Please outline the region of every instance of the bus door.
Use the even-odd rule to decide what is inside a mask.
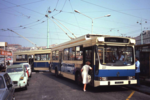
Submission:
[[[104,56],[104,48],[102,47],[96,47],[95,51],[96,49],[95,58],[95,70],[94,68],[95,72],[94,70],[95,75],[98,75],[99,71],[99,66],[100,68],[99,63],[104,64],[105,61]]]
[[[88,60],[91,64],[90,66],[94,69],[94,62],[93,64],[94,60],[93,57],[94,59],[94,54],[93,50],[94,52],[93,47],[85,47],[87,48],[83,48],[83,65],[85,65]],[[91,76],[91,80],[93,80],[93,71],[89,70],[89,73],[87,73]],[[88,83],[92,85],[93,83],[93,81],[90,81],[92,82]]]
[[[59,61],[58,70],[60,70],[61,72],[62,60],[62,51],[59,51]]]
[[[28,62],[30,65],[33,72],[34,65],[32,64],[34,64],[33,55],[28,55]]]

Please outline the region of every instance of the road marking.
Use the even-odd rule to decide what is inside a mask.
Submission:
[[[125,100],[129,100],[131,98],[135,91],[131,91],[133,92],[128,96],[129,97]]]

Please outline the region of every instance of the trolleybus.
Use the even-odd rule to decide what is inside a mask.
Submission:
[[[14,52],[13,57],[13,64],[28,63],[29,63],[32,69],[32,71],[49,71],[50,61],[50,59],[51,49],[42,49],[44,50],[40,50],[26,51]]]
[[[90,61],[92,65],[90,65],[93,69],[89,74],[90,78],[89,76],[90,81],[89,84],[95,87],[100,86],[122,85],[137,84],[137,80],[134,78],[135,74],[135,46],[134,48],[135,43],[135,39],[122,37],[111,36],[105,35],[100,35],[89,34],[82,36],[73,40],[63,43],[52,48],[51,53],[52,51],[51,58],[50,71],[56,75],[56,76],[60,75],[67,78],[74,80],[78,83],[76,84],[80,84],[82,83],[81,70],[82,66],[85,65],[86,61]]]

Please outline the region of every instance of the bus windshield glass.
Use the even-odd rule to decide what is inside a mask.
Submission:
[[[100,61],[101,64],[111,66],[124,66],[133,65],[134,61],[133,51],[133,47],[129,46],[99,46],[98,49],[98,53]]]

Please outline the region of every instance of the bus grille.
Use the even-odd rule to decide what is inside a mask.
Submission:
[[[126,77],[107,77],[107,80],[128,80],[128,76],[124,76]]]

